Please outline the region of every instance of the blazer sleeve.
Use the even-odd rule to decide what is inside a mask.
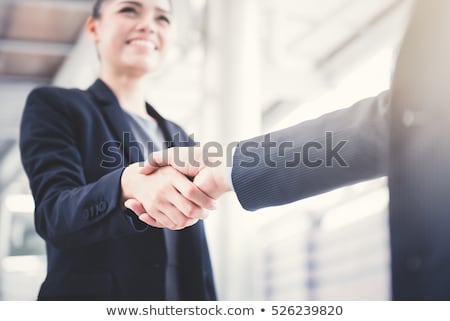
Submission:
[[[234,154],[232,173],[233,186],[241,205],[248,210],[256,210],[261,208],[286,204],[340,187],[366,180],[387,175],[387,155],[389,146],[388,117],[390,93],[386,91],[375,97],[363,100],[348,108],[327,114],[317,119],[304,122],[292,127],[240,142]]]
[[[35,224],[38,234],[56,247],[64,248],[77,247],[138,232],[134,225],[121,207],[120,200],[121,196],[120,181],[123,169],[118,169],[101,177],[98,181],[88,184],[85,177],[80,153],[77,147],[80,142],[76,142],[75,133],[76,127],[67,108],[61,95],[55,95],[55,88],[41,88],[33,91],[28,97],[21,122],[20,139],[20,146],[22,162],[29,179],[35,202]]]

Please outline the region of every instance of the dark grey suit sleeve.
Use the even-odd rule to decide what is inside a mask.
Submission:
[[[245,209],[250,210],[285,204],[332,190],[339,187],[382,176],[387,174],[387,157],[389,137],[387,119],[390,93],[385,91],[376,97],[365,99],[346,109],[327,114],[317,119],[304,122],[292,127],[241,142],[236,149],[233,161],[232,178],[234,189],[241,204]]]

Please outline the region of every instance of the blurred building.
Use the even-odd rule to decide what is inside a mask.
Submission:
[[[148,80],[148,99],[165,116],[177,122],[194,134],[198,142],[214,141],[225,143],[306,120],[351,104],[388,88],[396,50],[404,30],[411,0],[317,0],[174,0],[178,37],[164,70]],[[206,224],[220,300],[386,300],[390,298],[390,289],[386,181],[381,179],[342,189],[287,206],[248,214],[241,210],[235,197],[229,196],[220,202],[220,209]],[[0,298],[4,300],[33,300],[45,275],[45,246],[33,228],[33,203],[19,157],[18,140],[20,118],[27,94],[36,86],[49,84],[86,88],[95,79],[98,67],[94,48],[82,31],[92,4],[91,0],[1,0],[0,5],[0,224]]]

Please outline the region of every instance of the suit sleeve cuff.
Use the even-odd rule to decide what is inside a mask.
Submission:
[[[226,164],[225,169],[224,167],[225,173],[225,177],[229,186],[233,192],[235,191],[233,183],[232,174],[233,167],[234,161],[234,154],[236,150],[236,147],[234,147],[232,151],[232,156],[233,154],[232,160],[232,164]]]

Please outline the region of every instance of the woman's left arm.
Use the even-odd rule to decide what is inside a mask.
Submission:
[[[95,182],[87,183],[84,172],[82,158],[78,150],[73,119],[64,103],[63,93],[53,88],[41,88],[34,91],[29,95],[22,118],[20,144],[22,163],[30,181],[30,185],[35,201],[35,223],[37,232],[46,240],[58,247],[77,247],[138,232],[150,228],[142,223],[133,224],[121,206],[121,193],[120,182],[123,169],[117,169],[105,175]]]

